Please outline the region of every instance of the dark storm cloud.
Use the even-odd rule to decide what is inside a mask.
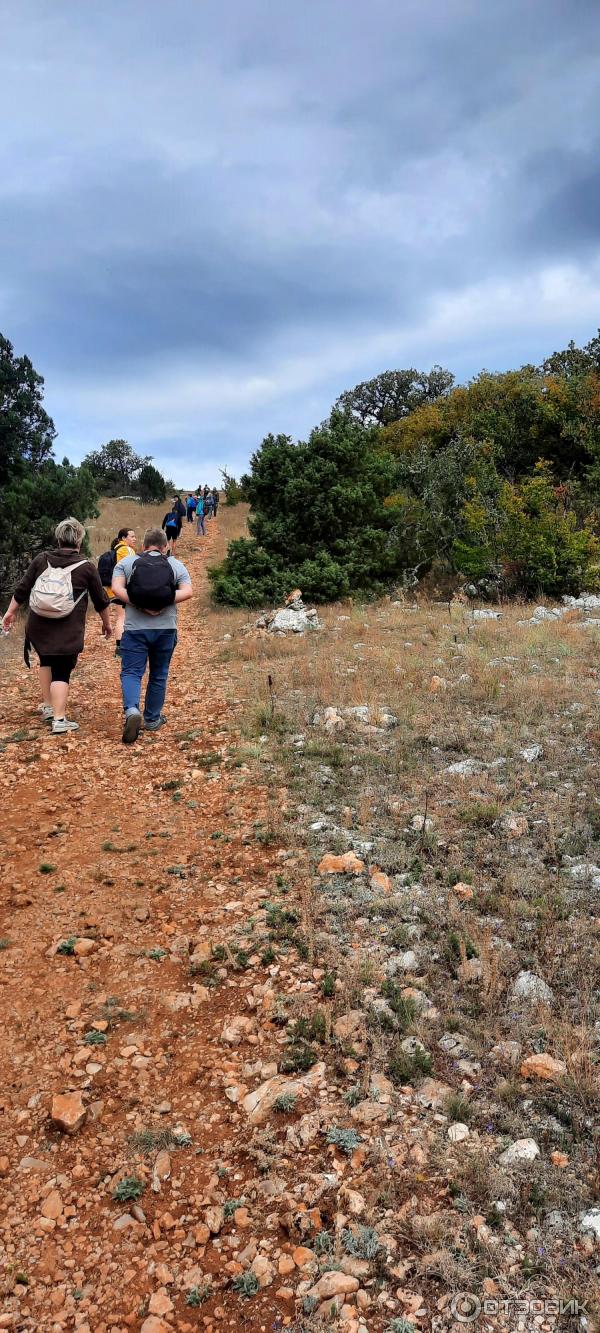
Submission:
[[[68,447],[78,456],[109,431],[177,461],[182,473],[200,445],[213,472],[224,450],[236,467],[269,428],[305,432],[344,387],[390,364],[447,361],[459,375],[541,356],[550,344],[591,333],[598,287],[598,187],[593,165],[597,147],[599,10],[596,4],[511,0],[484,6],[477,0],[373,0],[369,7],[346,0],[306,0],[301,8],[276,5],[266,0],[195,1],[113,0],[92,8],[71,1],[25,0],[4,15],[0,73],[0,113],[6,130],[0,154],[0,328],[46,372],[49,404]]]

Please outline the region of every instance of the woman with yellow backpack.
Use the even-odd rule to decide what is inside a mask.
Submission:
[[[136,534],[132,528],[122,527],[111,544],[111,549],[99,557],[98,564],[98,571],[102,584],[111,604],[115,608],[114,631],[116,643],[115,648],[115,656],[120,657],[120,643],[123,631],[125,618],[125,605],[118,600],[112,590],[112,575],[117,563],[126,557],[135,555]]]

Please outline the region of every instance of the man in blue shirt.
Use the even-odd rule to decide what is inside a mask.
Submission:
[[[169,668],[177,639],[177,605],[192,597],[191,577],[185,565],[174,557],[166,555],[167,539],[161,528],[150,528],[144,535],[142,556],[128,556],[117,563],[113,572],[112,587],[114,593],[126,607],[124,632],[121,641],[121,682],[125,720],[122,740],[127,745],[137,740],[142,724],[140,708],[141,682],[148,665],[149,673],[145,696],[143,724],[146,730],[157,731],[167,721],[161,711],[165,699]]]

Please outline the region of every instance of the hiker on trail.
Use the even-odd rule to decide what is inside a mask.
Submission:
[[[209,489],[210,489],[208,485],[205,485],[203,489],[203,496],[206,506],[206,503],[207,497],[209,493]]]
[[[220,499],[218,489],[214,486],[212,491],[213,505],[214,515],[216,518]]]
[[[167,721],[161,710],[165,699],[169,667],[177,640],[177,605],[193,596],[191,578],[184,564],[166,553],[167,537],[161,528],[149,528],[144,535],[143,552],[140,556],[127,556],[116,565],[112,585],[115,596],[126,603],[125,629],[121,642],[121,682],[125,720],[122,739],[126,745],[136,741],[143,723],[145,731],[158,731]],[[148,665],[149,673],[145,696],[143,720],[140,710],[141,682]]]
[[[179,534],[181,531],[181,527],[186,514],[186,506],[182,501],[180,496],[177,495],[173,497],[174,499],[174,508],[178,515],[179,519]]]
[[[203,496],[199,494],[196,507],[196,529],[197,535],[206,536],[205,525],[205,504]]]
[[[187,514],[187,519],[188,523],[193,523],[197,502],[196,497],[190,493],[187,498],[186,504]]]
[[[98,572],[105,591],[115,612],[113,624],[115,639],[115,656],[120,657],[120,643],[124,627],[125,613],[125,607],[115,596],[112,590],[112,575],[117,562],[129,555],[135,555],[136,535],[132,528],[122,527],[111,544],[110,550],[102,554],[98,560]]]
[[[214,508],[214,504],[213,495],[211,491],[209,491],[205,498],[205,513],[206,517],[210,518],[213,516]]]
[[[181,531],[181,525],[179,513],[175,507],[175,500],[172,509],[163,517],[162,528],[165,532],[169,548],[170,554],[174,555],[176,547],[176,543]]]
[[[80,550],[85,534],[85,528],[76,518],[69,517],[57,525],[55,530],[56,548],[35,557],[17,585],[2,624],[4,631],[12,629],[18,608],[29,599],[29,614],[27,619],[24,657],[29,667],[29,650],[32,644],[40,658],[40,680],[42,699],[39,711],[43,720],[52,723],[52,735],[58,735],[77,730],[79,724],[65,717],[71,673],[84,646],[88,594],[102,621],[102,633],[108,639],[112,634],[108,596],[103,588],[96,566],[86,558],[80,558]]]

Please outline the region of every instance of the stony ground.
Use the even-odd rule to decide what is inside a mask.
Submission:
[[[597,1289],[600,1187],[598,1054],[600,833],[597,632],[566,620],[519,627],[529,608],[483,623],[459,604],[331,608],[321,629],[300,637],[266,635],[245,614],[207,613],[203,563],[218,539],[215,527],[200,554],[184,536],[199,599],[183,608],[165,731],[129,750],[121,747],[117,668],[93,622],[72,697],[81,733],[52,741],[35,717],[34,684],[10,658],[1,733],[5,803],[0,974],[7,1029],[1,1057],[0,1234],[5,1254],[0,1327],[104,1333],[231,1328],[411,1333],[414,1328],[460,1329],[460,1291],[488,1303],[471,1326],[552,1329],[565,1322],[540,1304],[518,1314],[516,1300],[576,1299],[589,1310],[569,1326],[593,1328]]]

